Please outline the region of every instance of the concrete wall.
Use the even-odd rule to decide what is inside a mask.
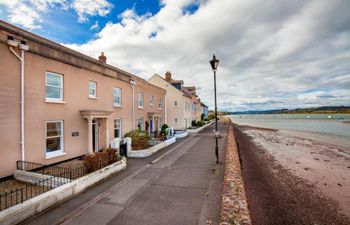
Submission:
[[[147,149],[137,150],[129,150],[127,154],[129,158],[140,158],[147,157],[155,153],[172,144],[176,142],[176,137],[173,137],[171,138],[151,147]]]
[[[88,123],[80,114],[80,110],[102,110],[113,112],[108,116],[109,134],[110,140],[114,139],[114,118],[122,118],[122,135],[132,129],[132,90],[129,82],[130,78],[136,81],[135,94],[135,130],[138,115],[143,115],[147,121],[148,112],[158,113],[164,122],[164,109],[159,110],[157,103],[159,98],[165,99],[165,90],[157,87],[136,76],[69,49],[30,33],[2,22],[0,22],[0,122],[3,126],[0,130],[0,154],[7,157],[0,157],[0,178],[11,175],[15,170],[15,162],[21,159],[20,140],[20,62],[10,51],[6,43],[8,36],[13,36],[17,41],[25,40],[30,48],[25,54],[25,160],[45,164],[49,164],[76,157],[87,153],[88,145]],[[58,157],[48,159],[45,152],[46,146],[46,121],[64,120],[64,150],[65,154]],[[46,91],[46,72],[53,72],[63,75],[63,88],[64,96],[62,103],[50,103],[45,101]],[[100,149],[106,146],[106,124],[105,119],[99,119],[100,131],[99,145]],[[122,107],[113,107],[113,87],[118,87],[122,89]],[[89,81],[97,82],[97,99],[89,99]],[[144,92],[145,104],[145,109],[137,109],[137,93],[140,89]],[[153,108],[148,106],[149,95],[153,95],[156,103]],[[79,132],[79,136],[72,136],[72,132]]]

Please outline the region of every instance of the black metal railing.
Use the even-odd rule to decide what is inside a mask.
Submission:
[[[51,176],[49,177],[34,183],[27,183],[23,186],[22,187],[11,190],[0,195],[0,211],[23,202],[38,195],[53,189],[54,188],[70,182],[72,180],[64,177],[69,177],[69,176],[73,178],[73,171],[71,171],[67,174],[58,174],[61,176],[54,177],[56,176]],[[63,172],[66,173],[68,172]]]
[[[17,169],[29,172],[38,173],[47,176],[43,176],[43,179],[34,183],[30,183],[26,182],[22,187],[13,189],[2,194],[0,194],[0,211],[1,211],[15,205],[22,203],[27,200],[53,189],[57,187],[70,182],[87,174],[92,171],[89,171],[85,165],[81,165],[74,168],[67,168],[63,166],[55,165],[47,165],[36,163],[24,161],[17,161]],[[102,160],[98,160],[96,164],[93,169],[93,171],[105,167],[109,165],[109,164]]]
[[[70,173],[72,169],[62,166],[56,165],[47,165],[36,163],[24,161],[17,161],[17,169],[26,171],[31,172],[39,173],[45,175],[49,175],[59,177],[63,177],[69,179],[70,179]],[[83,173],[85,166],[80,166],[76,168],[75,169],[74,176],[80,175],[79,174],[80,171],[83,177],[82,171]]]

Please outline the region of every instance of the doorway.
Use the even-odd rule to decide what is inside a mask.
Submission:
[[[149,126],[150,124],[149,131],[150,133],[148,134],[152,135],[153,133],[153,119],[151,115],[149,118]]]
[[[98,152],[99,150],[99,123],[98,119],[93,119],[92,124],[92,142],[93,150],[94,152]]]

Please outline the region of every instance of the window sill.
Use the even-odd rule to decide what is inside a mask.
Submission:
[[[55,153],[57,152],[48,153],[50,154],[46,153],[45,159],[50,159],[66,155],[68,153],[64,152],[58,151],[60,152]]]
[[[144,109],[144,107],[140,107],[139,105],[138,109]]]
[[[123,106],[121,105],[113,105],[113,107],[118,108],[123,108]]]
[[[162,110],[162,108],[158,108],[158,110]]]
[[[45,99],[45,102],[48,103],[60,104],[64,104],[67,102],[60,100],[55,100],[49,99]]]
[[[99,98],[91,96],[87,97],[92,100],[98,100]]]

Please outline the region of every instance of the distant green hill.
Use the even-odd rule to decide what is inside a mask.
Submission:
[[[292,109],[286,109],[268,110],[258,111],[260,110],[254,111],[232,112],[228,112],[228,114],[350,114],[350,106],[323,106],[321,107],[302,108]]]

